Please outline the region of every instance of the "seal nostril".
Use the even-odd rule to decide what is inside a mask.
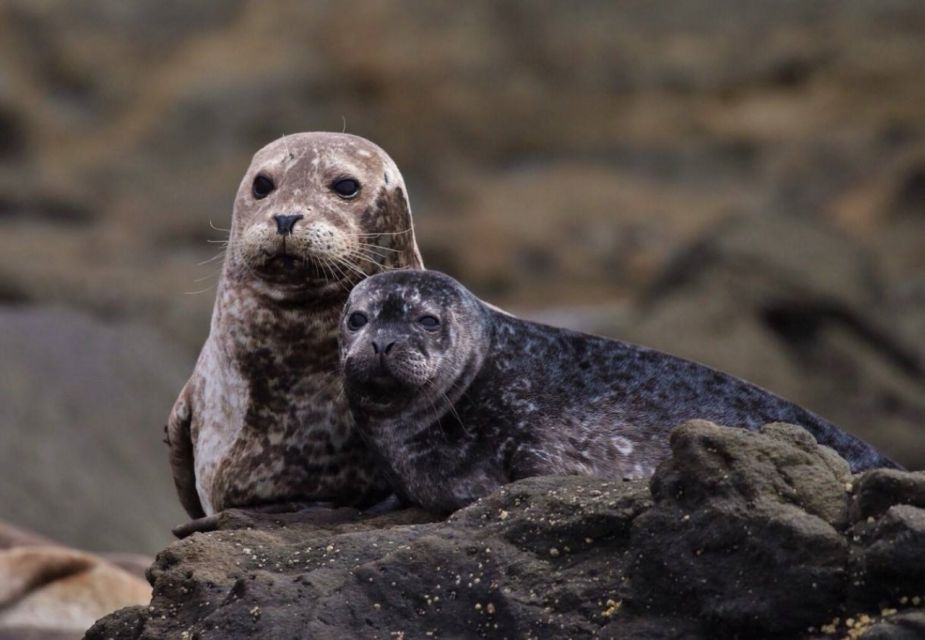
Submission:
[[[304,216],[300,214],[296,214],[292,215],[276,215],[272,216],[277,226],[277,232],[281,235],[291,235],[295,224],[299,220],[303,219]]]
[[[389,354],[392,349],[396,343],[395,341],[389,342],[383,346],[382,346],[374,340],[371,343],[375,354],[382,355]]]

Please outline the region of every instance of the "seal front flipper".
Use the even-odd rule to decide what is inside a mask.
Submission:
[[[221,530],[245,529],[287,525],[300,523],[321,524],[332,524],[348,521],[357,517],[361,513],[353,507],[341,507],[330,501],[297,501],[277,503],[240,508],[229,508],[207,516],[194,519],[173,528],[172,533],[177,539],[183,539],[195,533],[206,533]]]
[[[191,399],[191,378],[182,389],[170,413],[166,427],[170,463],[175,484],[182,505],[193,520],[203,518],[205,514],[197,492],[194,466],[193,449],[190,428],[194,408]]]
[[[221,513],[211,515],[193,519],[183,524],[174,527],[171,531],[174,536],[178,539],[183,539],[195,533],[203,533],[218,530],[219,520]]]
[[[180,540],[196,533],[204,533],[218,530],[224,517],[226,521],[233,517],[258,520],[265,516],[273,516],[281,514],[306,514],[332,510],[335,506],[332,502],[319,501],[311,503],[295,502],[286,502],[239,509],[230,509],[202,517],[195,518],[172,529],[173,535]]]

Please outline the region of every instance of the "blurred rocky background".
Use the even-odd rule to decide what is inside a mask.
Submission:
[[[342,130],[368,137],[387,149],[405,173],[425,263],[460,278],[480,295],[521,315],[640,342],[728,370],[809,407],[880,447],[910,468],[925,468],[925,4],[912,0],[544,2],[357,2],[4,0],[0,13],[0,518],[81,548],[153,552],[169,541],[168,527],[185,519],[174,495],[161,439],[163,422],[207,331],[220,257],[216,259],[240,178],[254,151],[280,135],[306,130]]]

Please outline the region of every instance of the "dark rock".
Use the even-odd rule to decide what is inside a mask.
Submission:
[[[867,587],[876,596],[891,596],[900,597],[905,594],[917,594],[925,591],[925,510],[907,505],[895,505],[890,508],[865,536],[867,542],[863,554],[863,568]]]
[[[703,421],[692,421],[676,429],[671,435],[672,457],[660,467],[651,484],[656,506],[633,522],[633,548],[639,550],[631,569],[635,602],[650,610],[661,609],[705,617],[711,627],[721,630],[765,629],[769,632],[790,632],[807,627],[823,612],[835,610],[844,596],[848,545],[834,527],[844,522],[849,471],[842,460],[820,446],[803,429],[781,424],[766,425],[758,434],[719,427]],[[678,596],[666,601],[666,593]]]
[[[470,638],[600,637],[705,640],[709,638],[810,638],[850,633],[892,627],[901,614],[922,610],[910,585],[921,584],[921,513],[911,506],[894,506],[880,519],[847,528],[848,491],[854,481],[844,461],[797,427],[772,423],[756,433],[694,421],[677,428],[671,436],[672,457],[660,466],[651,483],[606,481],[587,477],[541,477],[514,483],[442,520],[413,508],[368,518],[350,509],[261,516],[232,511],[219,518],[219,530],[176,542],[160,554],[148,574],[155,590],[150,608],[126,609],[98,622],[87,634],[88,640],[181,637],[185,631],[192,638]]]
[[[140,630],[125,621],[143,613],[119,614],[100,623],[87,634],[89,638],[167,637],[181,630],[194,629],[200,638],[237,637],[389,637],[392,632],[405,632],[410,637],[431,629],[444,637],[469,637],[483,632],[496,637],[549,637],[553,635],[586,635],[607,620],[608,600],[619,601],[630,521],[650,504],[643,483],[607,483],[586,478],[536,478],[512,485],[442,522],[408,525],[421,519],[420,512],[401,512],[364,520],[358,516],[339,522],[276,522],[260,529],[220,531],[179,541],[161,553],[148,575],[155,587],[152,612]]]
[[[836,526],[845,523],[847,502],[846,488],[851,476],[847,463],[830,449],[818,446],[814,438],[802,428],[781,423],[766,424],[757,435],[742,429],[731,430],[705,421],[693,420],[678,427],[671,434],[672,457],[664,463],[652,481],[652,493],[659,504],[673,503],[682,508],[695,509],[703,504],[736,503],[771,509],[780,506],[793,506]]]
[[[851,515],[853,522],[872,517],[878,517],[893,505],[904,504],[925,508],[925,472],[907,473],[886,469],[878,469],[861,474],[854,488],[854,495],[851,506]]]

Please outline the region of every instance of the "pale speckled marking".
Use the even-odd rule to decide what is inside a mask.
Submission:
[[[248,387],[240,373],[232,367],[222,366],[213,342],[208,342],[202,352],[197,366],[202,387],[199,397],[202,404],[193,428],[198,435],[194,465],[197,492],[205,513],[214,513],[210,489],[216,468],[228,453],[241,431],[245,409],[245,400],[248,396]],[[227,426],[223,429],[204,427],[205,416],[219,416],[218,422]]]
[[[392,485],[406,500],[436,511],[452,511],[511,481],[533,475],[579,474],[628,479],[648,477],[668,454],[668,431],[686,420],[700,418],[731,427],[756,429],[768,422],[786,422],[803,426],[822,444],[833,448],[849,462],[853,471],[895,464],[875,449],[807,411],[749,383],[707,367],[643,347],[523,321],[485,305],[452,278],[433,271],[408,271],[379,274],[360,283],[352,292],[344,314],[361,309],[370,321],[356,332],[343,328],[341,353],[347,393],[358,427],[388,472]],[[424,312],[440,318],[439,330],[425,334],[414,322]],[[368,345],[380,334],[395,345],[384,361]],[[382,377],[382,367],[401,385],[377,393],[376,380]],[[407,375],[406,362],[415,362],[414,375]]]
[[[338,320],[349,289],[366,273],[401,267],[421,268],[404,184],[392,159],[367,140],[344,134],[307,133],[284,137],[257,152],[238,189],[227,253],[209,334],[191,379],[183,389],[168,422],[171,462],[181,502],[193,518],[229,507],[284,501],[358,503],[387,489],[356,430],[344,398],[338,364]],[[358,179],[362,190],[355,199],[346,201],[330,191],[331,180],[348,175]],[[258,172],[272,178],[278,188],[266,199],[254,199],[250,187]],[[381,246],[376,236],[359,234],[386,233],[393,251],[362,257],[357,254],[360,242]],[[273,214],[302,214],[290,236],[278,235]],[[268,260],[284,250],[307,260],[287,270]],[[344,260],[357,270],[342,264],[322,268],[320,260]],[[387,173],[393,177],[387,187],[382,177]]]

